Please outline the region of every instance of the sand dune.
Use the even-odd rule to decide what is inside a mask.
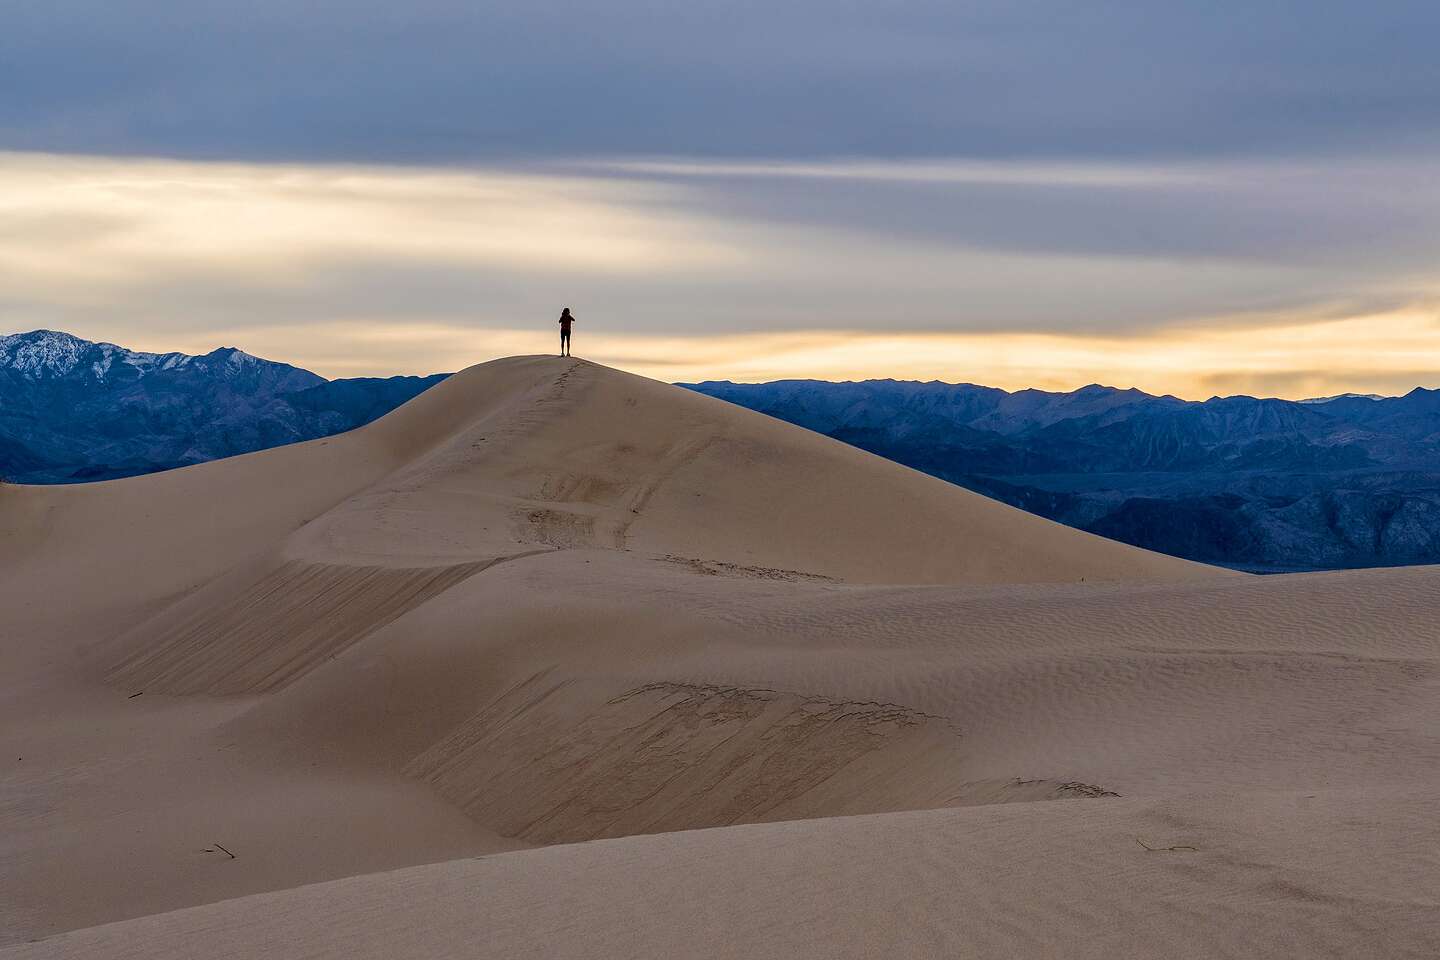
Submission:
[[[1440,790],[1440,570],[1421,568],[1257,579],[1159,556],[1063,528],[807,432],[711,399],[580,361],[523,357],[469,369],[369,427],[342,436],[148,477],[73,488],[0,487],[0,600],[5,610],[0,735],[5,752],[0,937],[19,956],[756,956],[1355,956],[1433,956],[1440,933],[1428,814]]]
[[[1426,838],[1433,833],[1432,798],[1361,793],[1252,798],[1239,817],[1229,799],[1077,801],[822,819],[635,837],[469,859],[358,877],[83,930],[3,953],[7,960],[60,957],[175,960],[200,955],[228,960],[283,956],[373,958],[556,957],[872,958],[877,956],[1005,958],[1022,957],[1113,958],[1434,957],[1440,949],[1434,906],[1440,885]]]

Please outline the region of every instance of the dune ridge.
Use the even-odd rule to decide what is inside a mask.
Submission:
[[[582,361],[515,357],[466,370],[377,422],[349,434],[147,477],[72,488],[0,488],[0,609],[6,610],[0,741],[7,753],[0,847],[12,891],[0,906],[0,943],[43,938],[1,956],[174,955],[415,956],[626,955],[625,929],[638,930],[639,955],[804,955],[1151,956],[1165,942],[1192,956],[1344,956],[1370,936],[1397,956],[1429,954],[1436,890],[1424,873],[1425,808],[1440,790],[1440,644],[1435,567],[1255,578],[1148,553],[1062,527],[756,413]],[[1307,830],[1336,835],[1352,885],[1318,878],[1327,858]],[[1363,842],[1388,850],[1391,865],[1364,863]],[[698,918],[681,892],[712,905]]]

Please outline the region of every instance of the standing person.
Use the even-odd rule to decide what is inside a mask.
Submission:
[[[570,343],[572,323],[576,320],[571,314],[569,308],[565,306],[559,319],[562,352],[561,356],[570,356]]]

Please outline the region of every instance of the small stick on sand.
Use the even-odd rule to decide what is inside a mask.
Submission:
[[[237,859],[235,855],[222,845],[217,842],[214,845],[217,849],[227,854],[232,860]]]
[[[144,691],[140,691],[132,694],[127,697],[127,699],[133,699],[142,695]]]
[[[1137,837],[1136,842],[1148,852],[1162,852],[1181,851],[1198,852],[1198,848],[1186,845],[1178,845],[1166,847],[1152,847],[1147,844],[1141,839]]]

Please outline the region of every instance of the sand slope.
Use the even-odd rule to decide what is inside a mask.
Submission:
[[[1440,783],[1440,570],[1425,568],[1253,579],[1148,553],[1063,528],[767,417],[582,361],[520,357],[469,369],[369,427],[339,437],[143,478],[72,488],[0,488],[1,757],[0,792],[0,943],[49,937],[18,955],[333,956],[854,955],[1277,956],[1434,954],[1434,857],[1423,838]]]
[[[343,880],[84,930],[4,953],[6,960],[65,957],[247,960],[275,956],[374,958],[550,957],[876,958],[1153,957],[1195,958],[1332,957],[1430,958],[1440,950],[1434,907],[1440,884],[1425,838],[1434,830],[1429,798],[1338,795],[1255,797],[1238,818],[1231,801],[1076,801],[824,819],[630,838],[463,860]]]

